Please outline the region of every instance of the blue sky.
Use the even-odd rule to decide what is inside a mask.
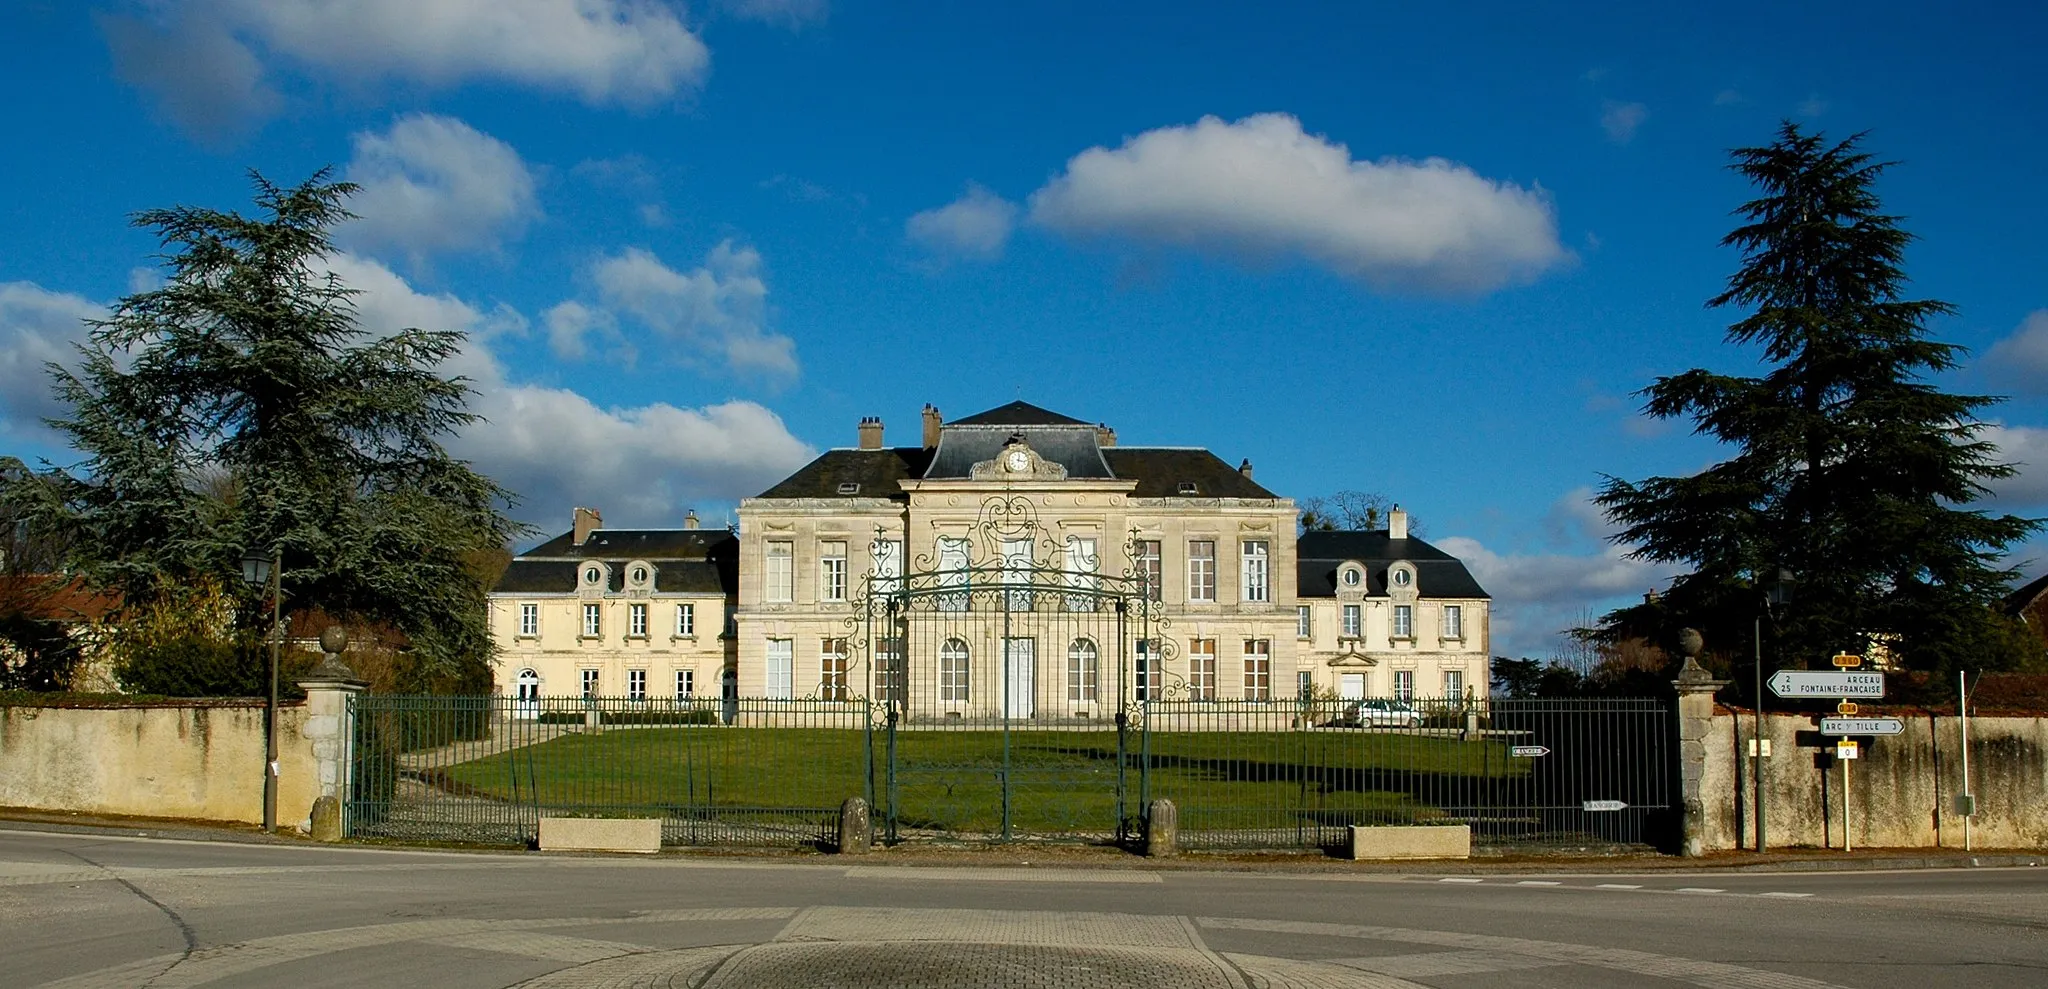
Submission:
[[[1720,338],[1732,315],[1703,309],[1737,259],[1717,245],[1746,189],[1724,168],[1728,147],[1766,141],[1783,118],[1838,135],[1869,129],[1872,149],[1903,162],[1881,191],[1922,239],[1908,259],[1916,291],[1960,306],[1934,333],[1976,352],[1945,386],[2010,395],[1988,433],[2027,470],[1997,491],[1999,508],[2048,515],[2048,204],[2037,167],[2048,147],[2048,82],[2037,44],[2048,18],[2025,5],[1611,5],[1121,4],[871,3],[858,0],[189,0],[178,2],[18,0],[0,7],[4,197],[0,202],[0,450],[66,462],[37,419],[53,411],[39,369],[79,335],[77,319],[152,281],[152,242],[125,215],[166,204],[245,205],[247,167],[291,183],[328,164],[365,186],[333,266],[362,289],[366,324],[460,327],[474,336],[456,368],[476,379],[484,424],[451,445],[521,493],[520,517],[562,529],[574,503],[600,506],[611,524],[672,524],[690,506],[713,520],[823,447],[851,444],[859,416],[882,415],[895,442],[911,442],[925,401],[956,417],[1019,398],[1115,426],[1123,443],[1208,446],[1295,497],[1350,488],[1385,492],[1416,512],[1432,539],[1466,556],[1499,602],[1496,651],[1545,655],[1558,627],[1659,582],[1658,569],[1619,559],[1584,496],[1601,478],[1696,470],[1718,454],[1683,426],[1643,421],[1632,393],[1662,372],[1755,366]],[[2030,545],[2014,561],[2037,574],[2048,555]]]

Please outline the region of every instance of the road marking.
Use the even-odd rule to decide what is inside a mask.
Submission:
[[[1607,883],[1605,884],[1599,884],[1596,888],[1602,889],[1623,890],[1638,890],[1644,888],[1639,884],[1625,884]]]
[[[1466,884],[1476,884],[1483,883],[1485,880],[1478,878],[1457,878],[1442,878],[1437,881],[1443,883]]]
[[[977,867],[955,868],[928,868],[893,866],[856,866],[847,868],[844,875],[848,878],[900,880],[926,883],[936,880],[950,882],[1021,882],[1141,884],[1158,884],[1164,881],[1160,873],[1147,871]]]
[[[1687,887],[1674,890],[1678,893],[1699,894],[1716,894],[1725,892],[1725,890],[1717,888]]]
[[[1785,898],[1805,898],[1813,896],[1815,894],[1802,892],[1766,892],[1757,895],[1762,897]]]
[[[1526,880],[1516,882],[1517,886],[1532,886],[1541,887],[1558,886],[1562,885],[1560,882],[1554,881]]]

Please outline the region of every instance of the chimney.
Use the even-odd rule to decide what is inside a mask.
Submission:
[[[697,530],[700,526],[700,521],[698,516],[694,509],[690,509],[686,513],[684,520],[684,528],[687,530]]]
[[[858,428],[858,448],[862,450],[879,450],[883,448],[884,427],[880,417],[868,416],[861,419]]]
[[[1388,531],[1390,539],[1408,539],[1408,514],[1396,503],[1388,513]]]
[[[573,543],[577,546],[583,545],[591,533],[602,528],[602,519],[599,511],[591,508],[576,507],[573,516]]]
[[[1253,467],[1248,458],[1241,461],[1238,471],[1245,479],[1253,479]]]
[[[925,449],[933,449],[938,445],[943,419],[939,409],[927,402],[923,410],[923,445]]]
[[[1102,447],[1114,447],[1116,443],[1116,434],[1114,429],[1099,423],[1095,428],[1098,445]]]

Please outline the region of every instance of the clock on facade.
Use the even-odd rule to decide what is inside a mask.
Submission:
[[[1006,462],[1010,470],[1020,472],[1030,469],[1030,456],[1025,450],[1012,450],[1007,455]]]

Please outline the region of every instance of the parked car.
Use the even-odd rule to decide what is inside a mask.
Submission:
[[[1422,716],[1408,701],[1396,699],[1365,699],[1346,702],[1343,713],[1337,724],[1346,727],[1395,727],[1412,728],[1421,724]]]

